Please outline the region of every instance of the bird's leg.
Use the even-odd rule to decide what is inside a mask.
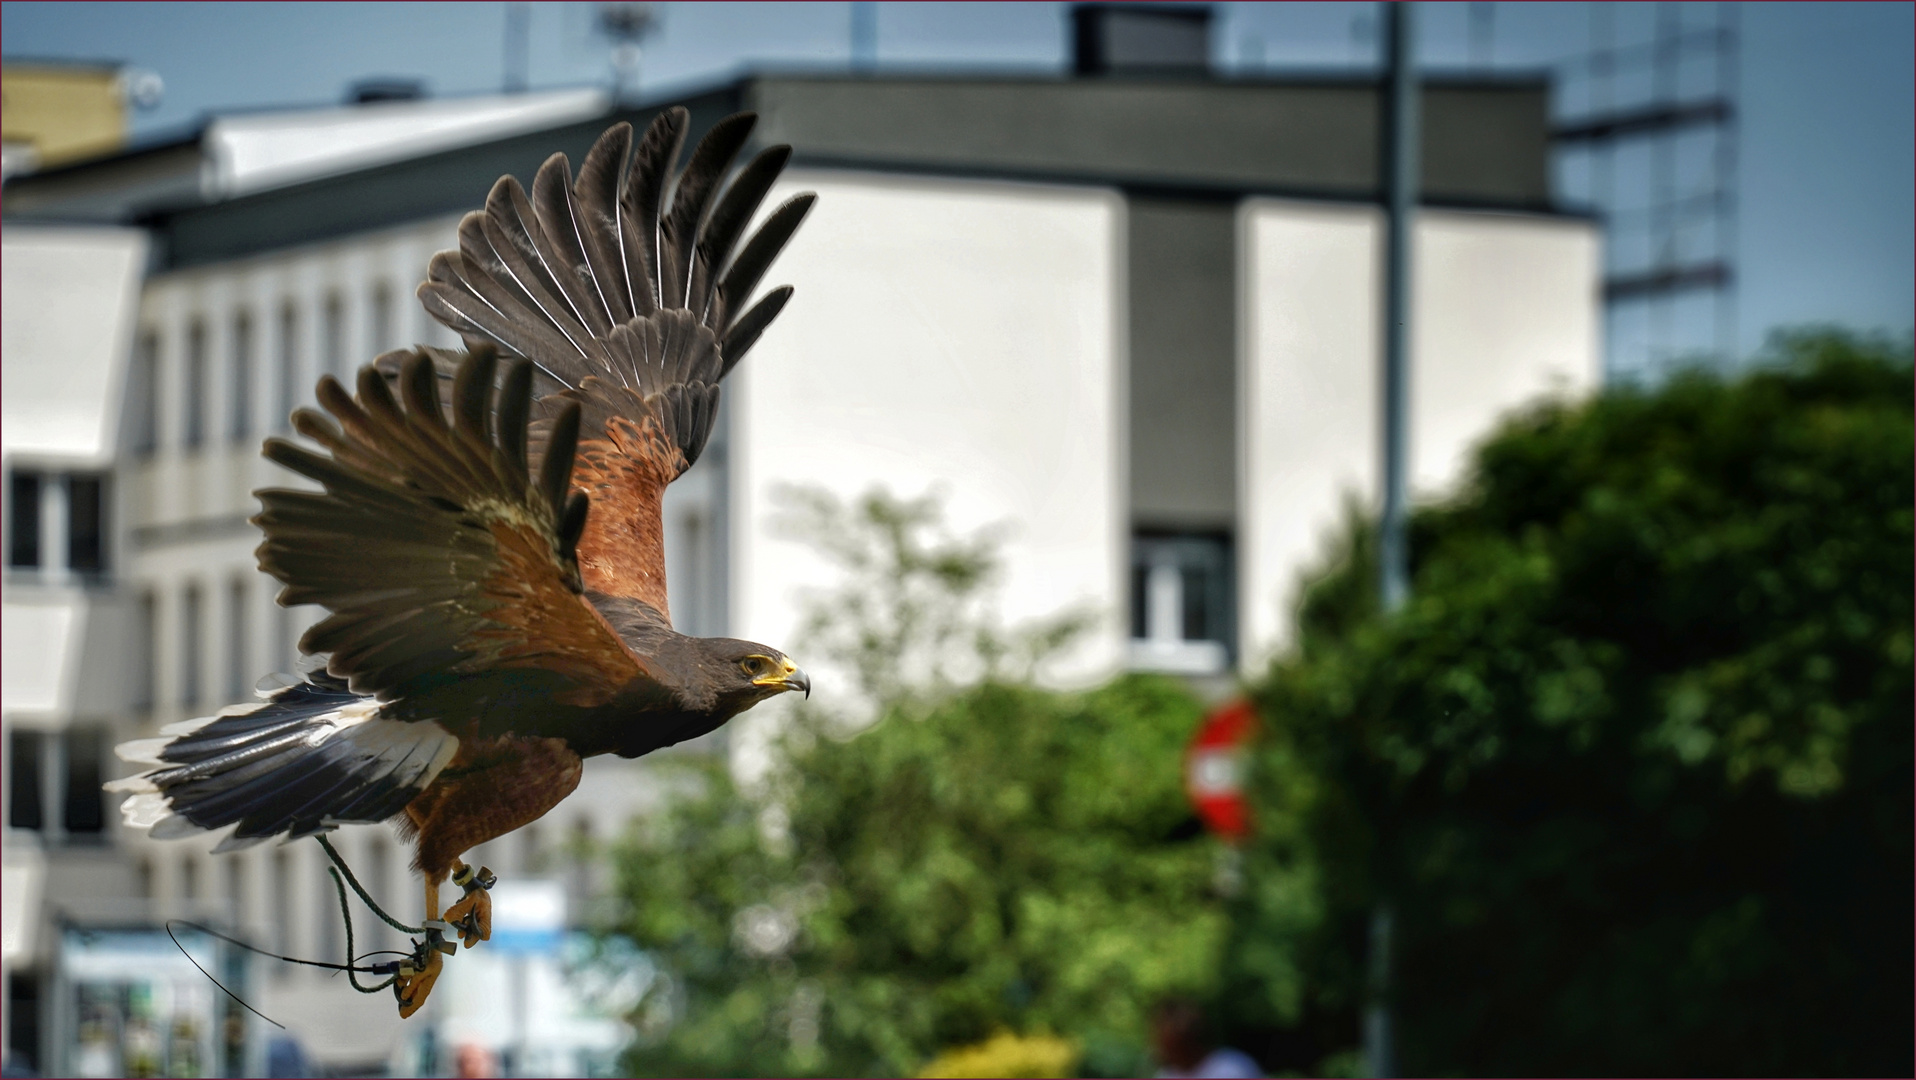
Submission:
[[[489,940],[491,924],[491,905],[489,890],[496,882],[496,876],[486,867],[475,868],[460,861],[455,861],[452,876],[453,883],[464,888],[464,896],[446,909],[444,920],[460,933],[464,945],[470,950],[479,941]]]
[[[425,939],[414,942],[414,953],[401,963],[393,984],[402,1019],[408,1018],[424,1004],[442,970],[444,956],[456,951],[457,945],[444,939],[444,933],[451,928],[439,918],[438,881],[428,874],[425,881]]]

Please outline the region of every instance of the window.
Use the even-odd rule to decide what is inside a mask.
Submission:
[[[180,647],[181,662],[179,703],[190,709],[199,705],[203,697],[201,680],[202,664],[201,636],[203,624],[203,600],[200,586],[192,585],[183,592]]]
[[[230,365],[231,369],[228,428],[228,436],[231,441],[241,443],[247,442],[252,434],[253,422],[254,338],[252,318],[250,312],[242,311],[235,316],[232,331]]]
[[[545,856],[542,833],[536,824],[529,824],[520,830],[522,844],[520,866],[520,873],[542,873],[545,869]]]
[[[286,954],[293,952],[297,946],[292,937],[291,876],[291,853],[283,847],[275,847],[269,857],[269,880],[270,896],[266,898],[277,951]],[[293,964],[276,964],[271,968],[279,978],[283,979],[290,974]]]
[[[272,671],[296,672],[298,668],[298,653],[297,644],[299,633],[294,609],[276,606],[274,615],[275,625],[275,652],[271,663]]]
[[[333,961],[345,954],[337,903],[330,879],[322,871],[317,877],[317,881],[325,881],[324,891],[315,894],[324,897],[320,902],[315,946],[318,960]]]
[[[9,779],[8,825],[13,828],[39,831],[43,827],[44,799],[41,782],[44,734],[16,729],[9,733],[7,744]]]
[[[302,393],[300,364],[298,311],[293,302],[287,301],[281,309],[279,320],[278,405],[274,429],[282,432],[290,430],[289,416]]]
[[[20,569],[33,569],[42,566],[41,522],[42,514],[42,477],[38,473],[16,470],[10,474],[8,490],[8,566]]]
[[[1131,661],[1134,668],[1192,674],[1218,673],[1226,670],[1234,640],[1235,618],[1231,552],[1228,538],[1218,534],[1140,533],[1133,543],[1131,614]]]
[[[13,971],[7,975],[7,1005],[9,1022],[7,1026],[7,1050],[14,1055],[30,1070],[42,1067],[40,1048],[40,983],[38,974]]]
[[[344,360],[344,307],[342,298],[337,293],[327,296],[324,307],[324,319],[322,329],[323,372],[343,378]]]
[[[223,877],[222,896],[226,903],[229,916],[236,923],[246,919],[245,903],[246,899],[244,876],[245,862],[234,857],[214,861],[220,868]]]
[[[140,335],[134,358],[130,405],[133,411],[133,426],[130,434],[132,451],[139,456],[149,456],[157,450],[159,425],[158,408],[160,337],[156,331],[147,328]]]
[[[390,348],[393,335],[393,292],[390,284],[382,282],[375,286],[371,295],[369,326],[370,335],[368,357],[376,357]]]
[[[8,566],[17,570],[68,570],[87,577],[104,573],[106,566],[105,481],[98,474],[51,474],[30,470],[15,470],[10,474],[7,493],[7,532]],[[56,527],[48,540],[48,522],[64,523],[64,533]]]
[[[54,838],[97,840],[104,834],[104,758],[107,742],[104,730],[79,726],[62,732],[11,731],[8,738],[9,805],[7,823],[13,828],[53,833]]]
[[[230,583],[228,594],[227,629],[228,633],[226,698],[230,702],[243,701],[247,696],[256,677],[252,676],[248,655],[248,645],[250,638],[250,605],[252,581],[246,576],[236,576]]]
[[[68,519],[67,542],[67,569],[80,574],[97,576],[106,570],[105,545],[105,485],[103,476],[74,474],[67,478],[67,501]]]
[[[185,364],[182,443],[187,449],[199,448],[204,442],[205,430],[207,335],[203,321],[195,320],[189,327]]]
[[[373,898],[387,908],[397,910],[391,891],[391,873],[392,849],[385,837],[377,831],[367,837],[365,860],[366,870],[364,884]],[[372,921],[367,937],[368,947],[377,948],[390,947],[391,939],[384,922]]]
[[[139,597],[134,628],[136,639],[133,652],[134,670],[131,705],[135,711],[142,714],[151,711],[157,699],[157,674],[156,653],[158,638],[158,598],[151,591]]]
[[[104,833],[104,796],[102,785],[105,780],[103,766],[106,743],[105,732],[92,728],[79,728],[66,731],[63,826],[69,838],[99,839]]]

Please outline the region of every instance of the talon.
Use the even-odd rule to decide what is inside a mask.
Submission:
[[[470,949],[479,941],[489,940],[491,923],[491,902],[487,891],[497,883],[496,875],[487,867],[456,862],[450,880],[464,890],[464,897],[446,909],[443,918],[459,932],[462,943]]]
[[[457,930],[465,947],[472,948],[477,942],[489,940],[491,925],[491,898],[485,888],[476,887],[469,890],[465,897],[451,905],[445,912],[445,920]]]
[[[412,963],[402,963],[399,974],[394,983],[395,995],[399,1003],[399,1014],[402,1019],[408,1018],[423,1006],[443,968],[443,954],[435,948],[427,949],[425,943],[421,943],[421,949],[428,952],[428,957],[419,968]]]

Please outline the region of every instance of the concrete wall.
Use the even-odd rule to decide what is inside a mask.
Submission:
[[[761,113],[760,139],[768,143],[789,142],[807,159],[1105,178],[1107,182],[1213,185],[1361,196],[1377,191],[1378,101],[1377,84],[1349,78],[1271,82],[1229,80],[886,77],[882,78],[765,76],[745,83],[746,106]],[[1549,198],[1547,85],[1541,80],[1426,84],[1423,186],[1430,197],[1519,205],[1540,205]]]
[[[1132,521],[1140,527],[1227,531],[1234,526],[1236,498],[1235,203],[1132,197],[1127,200],[1130,298],[1130,493]]]
[[[792,303],[726,385],[732,442],[732,633],[791,649],[807,667],[818,666],[793,642],[806,589],[831,584],[835,573],[811,549],[777,534],[779,486],[818,484],[846,499],[880,485],[901,496],[946,491],[948,521],[961,532],[999,523],[1009,527],[1000,610],[1013,623],[1088,604],[1110,618],[1055,675],[1073,681],[1109,675],[1119,663],[1128,529],[1124,469],[1124,208],[1118,196],[1092,189],[1062,189],[998,182],[898,179],[844,172],[802,171],[788,176],[771,202],[803,188],[819,192],[818,207],[768,278],[801,285]],[[846,684],[821,669],[819,689],[838,693]]]
[[[1246,203],[1239,214],[1241,423],[1240,594],[1244,669],[1253,672],[1293,641],[1293,620],[1302,576],[1321,567],[1329,545],[1342,531],[1347,503],[1375,513],[1380,487],[1381,214],[1373,208],[1258,200]],[[1413,498],[1432,499],[1455,489],[1474,445],[1509,411],[1545,395],[1578,395],[1597,388],[1601,375],[1598,236],[1594,224],[1566,219],[1503,214],[1425,211],[1416,223],[1410,430]]]
[[[147,241],[141,230],[117,228],[68,228],[10,225],[0,232],[0,296],[4,296],[4,318],[0,318],[0,437],[10,460],[23,455],[54,459],[66,465],[103,467],[114,454],[122,384]]]

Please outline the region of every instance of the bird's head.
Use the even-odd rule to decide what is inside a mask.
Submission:
[[[787,656],[779,650],[757,643],[733,639],[705,639],[719,697],[740,710],[783,692],[801,691],[809,698],[810,678]]]

